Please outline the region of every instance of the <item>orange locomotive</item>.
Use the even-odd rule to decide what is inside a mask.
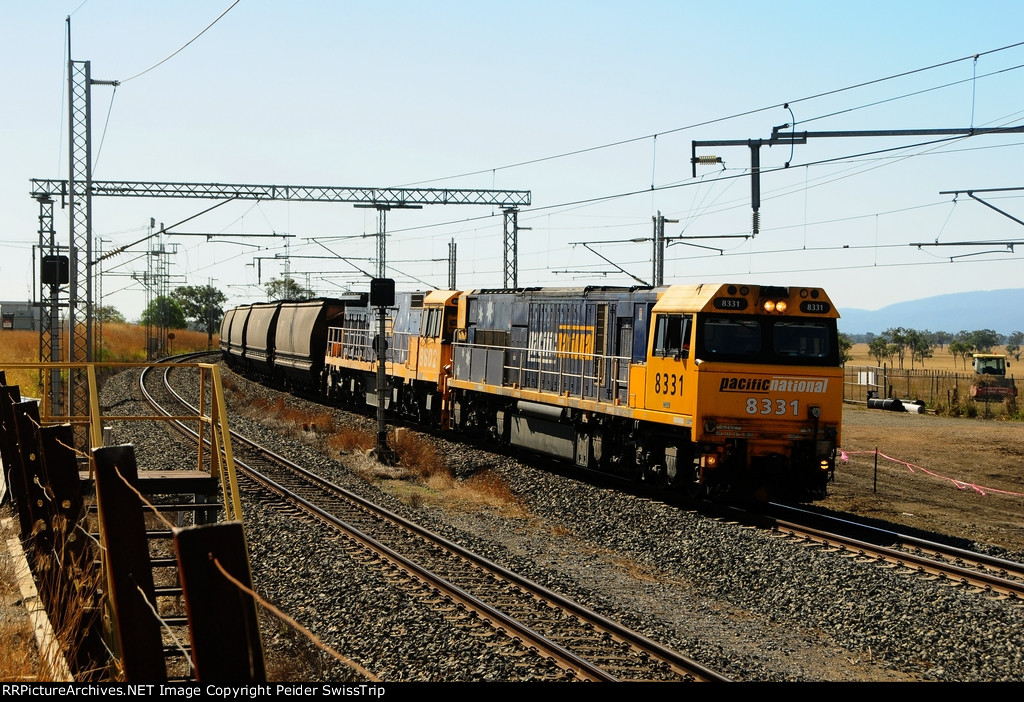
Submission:
[[[438,427],[569,460],[579,466],[678,487],[696,494],[821,499],[833,474],[840,437],[842,382],[835,309],[822,289],[732,284],[649,287],[530,288],[511,290],[438,291],[397,294],[385,320],[386,388],[377,388],[378,318],[364,296],[349,301],[328,321],[317,389],[334,403],[376,407],[380,389],[390,412]],[[224,353],[238,356],[245,344],[230,343]]]

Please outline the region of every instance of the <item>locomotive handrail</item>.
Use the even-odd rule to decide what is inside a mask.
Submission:
[[[328,330],[328,340],[327,355],[331,357],[342,358],[369,362],[377,360],[377,353],[372,341],[376,333],[366,327],[344,327],[330,326]],[[408,342],[404,348],[388,347],[385,351],[385,362],[405,364],[409,356]],[[395,332],[391,336],[418,337],[418,334],[407,332]],[[355,340],[347,340],[348,335],[354,336]]]
[[[631,357],[589,353],[573,350],[557,350],[457,342],[452,345],[456,349],[501,351],[504,359],[510,351],[518,354],[518,362],[515,366],[502,362],[502,385],[512,385],[525,389],[541,390],[545,377],[553,380],[551,391],[563,396],[600,400],[600,389],[608,385],[614,386],[613,398],[617,396],[621,386],[628,390],[628,374],[626,380],[620,380],[620,365],[624,363],[628,367]],[[471,380],[457,376],[459,364],[454,365],[453,378],[457,380]],[[579,371],[566,369],[567,363],[579,364]],[[578,380],[578,392],[572,393],[573,380]],[[549,364],[557,362],[557,368],[543,368],[544,364]],[[587,373],[587,364],[592,364],[593,372]],[[526,363],[537,363],[537,368],[529,367]],[[587,393],[588,381],[591,391]]]

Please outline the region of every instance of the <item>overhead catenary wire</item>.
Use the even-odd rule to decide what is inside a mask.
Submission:
[[[691,186],[697,184],[691,181],[664,185],[660,185],[655,182],[654,173],[652,172],[650,187],[642,189],[630,190],[618,193],[590,198],[586,198],[565,202],[541,206],[530,210],[530,215],[549,216],[553,212],[563,212],[586,207],[593,204],[611,201],[616,199],[628,197],[645,192],[658,192]],[[586,148],[581,150],[577,150],[538,159],[488,169],[493,175],[496,171],[528,164],[541,162],[572,155],[580,154],[596,150],[630,143],[650,138],[656,148],[658,134],[670,134],[703,125],[747,115],[754,114],[764,110],[773,109],[784,103],[780,103],[772,106],[741,112],[718,119],[669,130],[664,130],[658,133]],[[914,74],[966,60],[974,60],[976,65],[977,57],[1024,45],[1024,41],[1019,43],[962,58],[955,59],[908,71],[880,78],[833,90],[827,91],[806,97],[788,101],[788,103],[798,103],[833,94],[897,78]],[[490,219],[492,215],[483,216],[452,221],[397,229],[391,230],[392,234],[405,232],[426,231],[435,230],[440,227],[451,226],[456,223],[461,227],[465,227],[467,223],[476,222],[483,222]],[[804,164],[805,167],[840,162],[872,155],[878,155],[890,151],[919,147],[923,144],[916,144],[908,146],[895,147],[891,149],[869,152],[831,159],[825,159]],[[167,61],[194,41],[206,31],[237,4],[237,0],[205,29],[180,49],[152,67],[125,80],[129,80],[138,77]],[[734,184],[736,178],[737,179],[749,176],[746,172],[741,173],[724,172],[720,175],[722,182],[730,178]],[[707,212],[707,209],[721,198],[720,193],[707,205],[703,204],[707,197],[702,199],[702,215]],[[771,173],[773,169],[763,169],[762,173]],[[943,86],[937,86],[928,90],[937,90]],[[907,93],[913,95],[924,91],[918,91],[914,93]],[[457,176],[450,176],[446,178],[459,177]],[[421,181],[425,182],[435,182],[433,181]],[[974,80],[978,79],[977,75]],[[956,81],[959,83],[964,81]],[[714,210],[717,212],[722,210]]]
[[[165,63],[185,49],[203,35],[238,4],[241,0],[234,0],[234,2],[200,32],[178,49],[162,60],[146,69],[127,78],[119,81],[122,84],[146,74]]]
[[[453,179],[473,176],[521,167],[643,141],[662,135],[673,134],[777,109],[785,106],[809,101],[932,70],[968,60],[974,61],[980,56],[993,54],[1024,46],[1023,41],[994,49],[909,70],[831,90],[826,91],[799,98],[787,100],[770,105],[738,112],[725,116],[702,121],[639,136],[627,138],[589,147],[582,148],[494,167],[410,183],[402,187],[419,185]]]
[[[651,189],[645,188],[630,191],[532,207],[524,218],[530,219],[535,215],[561,214],[587,205],[649,193]],[[846,162],[854,162],[868,156],[875,156],[923,146],[942,145],[959,140],[970,139],[970,134],[951,137],[822,159],[799,164],[802,168]],[[390,229],[389,234],[409,233],[475,222],[482,222],[492,219],[495,215],[488,214],[472,217]],[[703,183],[699,180],[688,180],[655,186],[654,191],[665,191],[697,186]],[[733,181],[748,177],[747,169],[735,172],[724,169],[727,175],[718,174],[715,181]],[[1005,145],[990,145],[946,151],[946,153],[1020,146],[1024,143]],[[374,235],[337,235],[317,238],[324,241],[366,238]],[[787,170],[781,166],[773,168],[761,168],[762,175]],[[746,201],[738,201],[736,205],[728,205],[727,210],[747,205]],[[809,187],[836,182],[840,178],[832,178],[828,180]],[[895,155],[886,158],[906,159],[914,155]],[[762,195],[762,201],[777,197],[770,194]],[[701,214],[717,214],[725,210],[712,210]],[[854,177],[868,171],[860,171],[843,177]],[[886,165],[875,163],[869,170]]]

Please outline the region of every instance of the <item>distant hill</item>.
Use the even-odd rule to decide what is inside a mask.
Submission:
[[[839,330],[847,334],[880,333],[890,328],[901,327],[920,330],[956,332],[963,330],[991,329],[1001,334],[1009,334],[1015,331],[1024,331],[1024,289],[1004,289],[1000,290],[948,294],[919,300],[897,303],[877,310],[847,309],[840,308]]]

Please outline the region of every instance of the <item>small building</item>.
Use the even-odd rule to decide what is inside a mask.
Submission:
[[[35,331],[40,329],[40,310],[30,302],[10,301],[0,301],[0,318],[1,322],[0,330],[30,330]]]

